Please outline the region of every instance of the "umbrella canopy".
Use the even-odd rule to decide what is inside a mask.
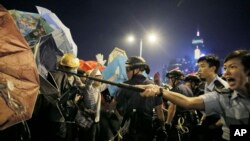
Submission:
[[[46,35],[50,33],[54,30],[39,14],[35,13],[26,12],[15,10],[9,10],[9,12],[14,19],[17,26],[24,37],[29,44],[31,46],[35,45],[39,40],[41,36],[42,36]]]
[[[121,49],[117,47],[116,46],[110,54],[108,60],[108,64],[112,62],[114,58],[116,58],[118,55],[123,56],[126,58],[127,58],[127,56],[126,51]]]
[[[117,75],[116,79],[113,81],[119,83],[126,81],[124,80],[127,80],[127,76],[125,68],[125,63],[127,59],[127,56],[125,51],[116,47],[109,55],[108,64],[104,71],[102,72],[104,79],[109,79],[111,77],[115,74]],[[108,88],[110,95],[114,96],[114,95],[118,89],[116,86],[114,86],[110,85]]]
[[[11,91],[3,87],[1,88],[0,99],[0,130],[2,130],[13,125],[28,119],[31,118],[34,108],[39,88],[39,80],[38,73],[36,65],[33,54],[27,43],[16,26],[13,19],[6,9],[0,4],[0,20],[1,18],[0,27],[0,67],[0,82],[12,82],[13,86]]]
[[[35,56],[38,68],[40,75],[42,75],[45,79],[47,76],[48,71],[52,71],[56,69],[57,67],[57,59],[58,57],[63,55],[63,54],[58,48],[56,45],[54,38],[53,38],[52,34],[47,35],[42,37],[41,38],[36,48],[37,48],[35,52]]]
[[[80,60],[80,69],[84,71],[84,72],[88,72],[87,71],[95,69],[97,66],[97,62],[95,61],[88,61]],[[98,70],[99,69],[101,71],[102,71],[106,68],[103,66],[99,66]]]
[[[51,33],[54,39],[56,45],[59,50],[64,53],[73,53],[75,56],[74,49],[71,47],[69,46],[71,46],[68,40],[67,39],[66,34],[61,30],[57,29],[55,30]]]
[[[52,28],[53,26],[53,28],[58,30],[62,30],[66,37],[66,38],[68,41],[70,45],[67,47],[71,48],[72,52],[70,53],[73,53],[76,57],[77,55],[77,47],[75,43],[72,38],[70,31],[70,29],[66,27],[56,15],[57,14],[55,14],[49,10],[45,8],[38,6],[36,6],[39,14],[49,23]]]

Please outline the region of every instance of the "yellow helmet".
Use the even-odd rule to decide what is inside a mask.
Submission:
[[[80,66],[80,64],[79,59],[75,57],[76,56],[71,53],[65,53],[62,57],[60,61],[60,65],[62,66],[66,66],[72,68],[76,68]]]

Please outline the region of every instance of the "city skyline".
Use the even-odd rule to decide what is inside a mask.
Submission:
[[[198,25],[201,36],[204,40],[205,47],[209,48],[209,52],[217,55],[222,58],[227,54],[233,50],[240,48],[249,50],[250,24],[250,2],[246,0],[234,0],[230,1],[222,0],[158,0],[143,0],[145,1],[133,0],[122,1],[112,0],[103,1],[99,0],[88,0],[84,1],[76,0],[69,1],[63,0],[59,2],[55,0],[45,1],[12,0],[12,1],[5,1],[1,2],[8,10],[13,9],[30,12],[36,12],[35,6],[41,6],[47,8],[56,14],[67,27],[70,28],[72,36],[78,47],[78,57],[85,60],[94,60],[96,54],[103,53],[106,60],[109,54],[115,47],[119,47],[127,52],[128,56],[139,56],[139,40],[134,44],[129,44],[124,41],[127,34],[133,33],[140,37],[153,30],[159,34],[160,40],[157,44],[151,45],[144,42],[143,47],[142,56],[148,61],[152,69],[151,76],[157,71],[161,72],[163,65],[168,63],[172,58],[183,57],[187,55],[193,54],[192,40],[195,35]]]

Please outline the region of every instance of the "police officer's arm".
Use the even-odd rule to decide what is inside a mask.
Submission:
[[[123,118],[119,113],[117,109],[116,110],[117,101],[113,98],[109,106],[111,107],[109,107],[112,112],[113,110],[113,112],[116,116],[120,122],[122,122],[122,118]]]
[[[171,102],[168,108],[168,112],[167,116],[166,123],[169,124],[171,123],[175,115],[176,109],[176,105],[172,103]]]
[[[175,104],[185,108],[188,109],[195,109],[204,110],[205,106],[202,98],[200,97],[188,97],[178,93],[163,89],[162,90],[162,96],[163,98],[168,100]],[[138,87],[143,88],[146,90],[140,94],[143,96],[149,97],[152,96],[156,96],[160,94],[160,87],[156,85],[137,85]]]
[[[165,120],[164,114],[162,109],[162,105],[158,105],[156,106],[155,107],[156,113],[158,118],[162,123],[163,125]]]

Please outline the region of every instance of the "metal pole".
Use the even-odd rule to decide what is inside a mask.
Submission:
[[[119,83],[106,80],[94,77],[89,76],[82,74],[81,74],[70,72],[66,70],[61,69],[57,69],[57,70],[68,74],[75,75],[80,77],[84,77],[88,79],[104,83],[113,85],[118,87],[127,89],[132,90],[138,92],[143,92],[145,89],[137,87],[136,86],[125,83]]]
[[[142,39],[140,39],[140,57],[142,57]]]

